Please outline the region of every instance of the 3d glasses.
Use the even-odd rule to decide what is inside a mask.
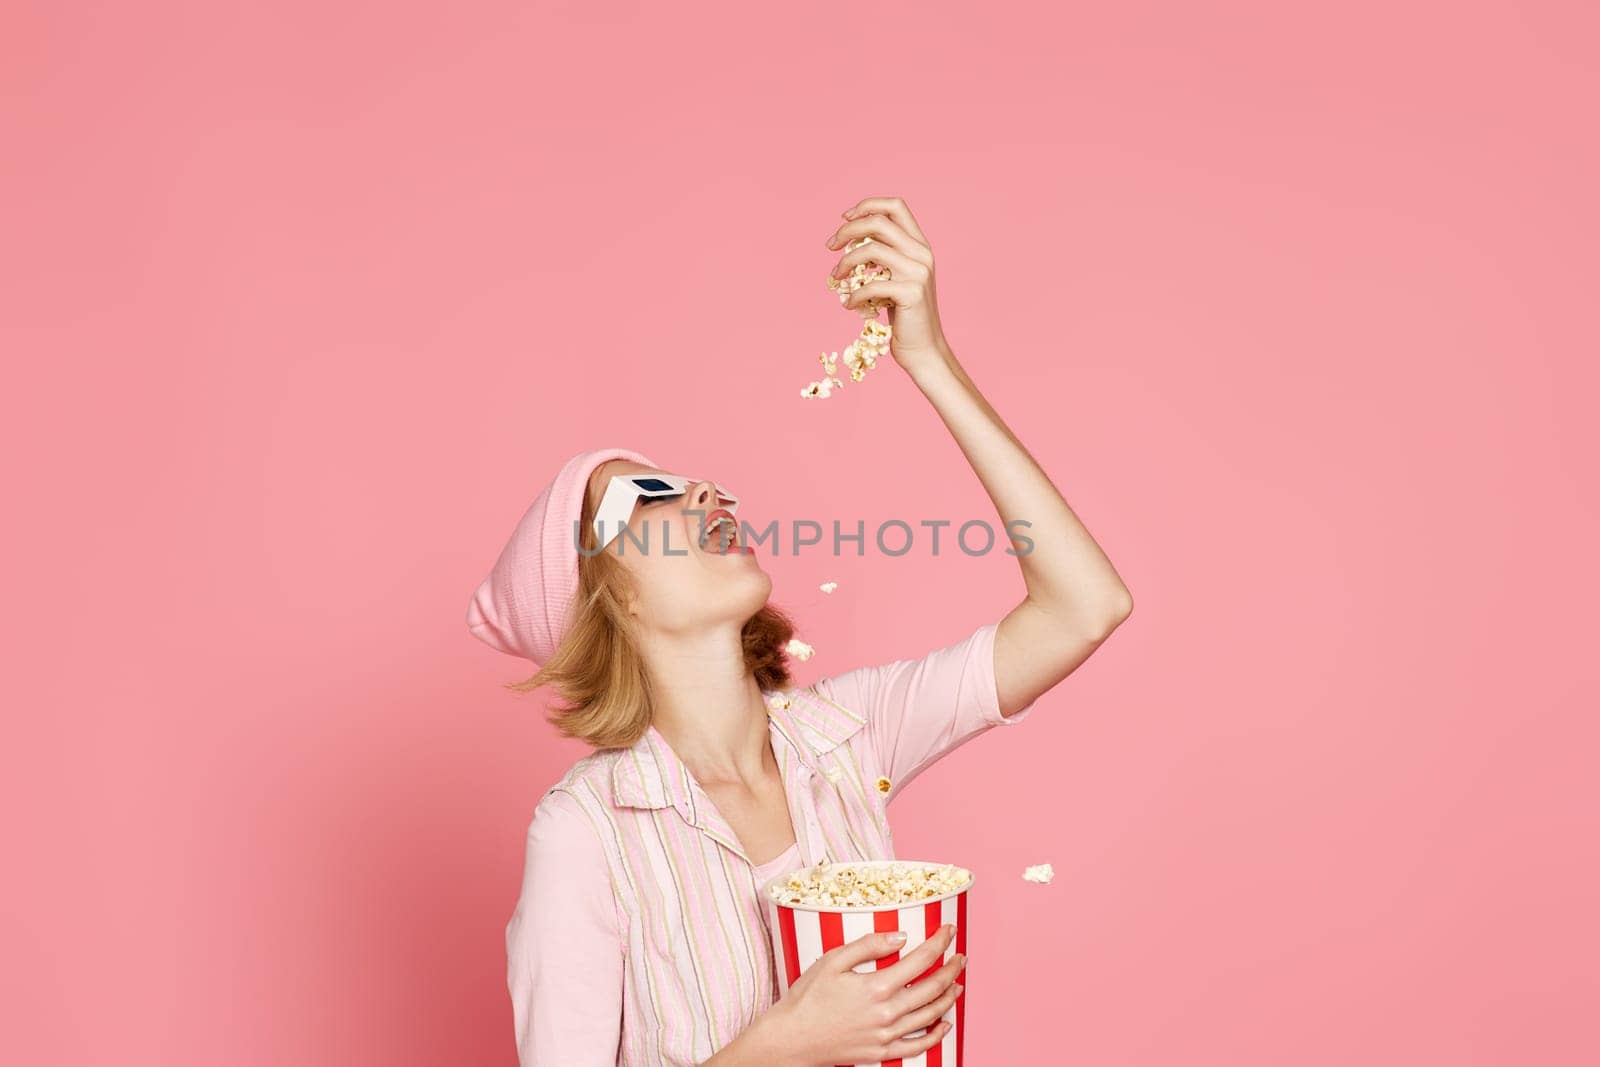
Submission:
[[[641,500],[653,501],[683,495],[696,480],[669,474],[625,474],[612,477],[596,511],[593,524],[598,549],[603,549],[613,540],[632,516],[636,503]],[[725,509],[731,514],[738,512],[738,497],[717,486],[717,502],[714,507]]]

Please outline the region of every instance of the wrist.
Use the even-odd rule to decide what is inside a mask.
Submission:
[[[934,347],[904,357],[900,362],[903,368],[917,386],[925,390],[931,385],[959,376],[956,372],[957,362],[953,350],[942,338]]]
[[[780,1000],[759,1016],[745,1032],[749,1037],[752,1062],[775,1067],[817,1067],[798,1051],[799,1045],[795,1035],[788,1005]]]

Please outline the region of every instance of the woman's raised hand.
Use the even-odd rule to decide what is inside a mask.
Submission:
[[[866,197],[843,213],[845,220],[827,240],[827,248],[844,248],[861,237],[872,237],[872,242],[846,252],[836,263],[832,276],[845,277],[859,264],[873,262],[888,269],[891,280],[871,282],[852,292],[844,306],[853,309],[872,299],[887,299],[891,355],[901,367],[914,376],[926,366],[939,363],[948,347],[938,313],[933,249],[903,198],[897,197]]]
[[[939,1044],[950,1027],[941,1018],[954,1003],[963,986],[954,981],[966,963],[960,953],[922,981],[916,979],[942,958],[954,936],[954,927],[948,925],[895,963],[870,973],[855,972],[854,967],[899,951],[887,932],[873,932],[829,951],[805,970],[768,1014],[786,1062],[820,1066],[905,1059]],[[932,1027],[925,1035],[908,1039],[901,1035],[923,1027]]]

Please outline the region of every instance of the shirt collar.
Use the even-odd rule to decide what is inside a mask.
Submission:
[[[620,751],[612,766],[612,793],[617,806],[652,809],[672,806],[693,823],[697,809],[693,799],[694,778],[652,723],[634,746]],[[767,706],[769,724],[776,737],[793,749],[801,762],[814,771],[820,770],[821,757],[847,740],[866,726],[864,718],[808,688],[761,691]]]
[[[678,807],[681,812],[687,810],[689,793],[689,772],[652,723],[637,742],[629,748],[619,751],[613,762],[612,777],[613,796],[618,806],[645,808]]]
[[[771,694],[768,701],[769,714],[774,724],[795,741],[801,760],[813,769],[820,769],[820,757],[847,741],[866,726],[863,717],[823,696],[814,686],[795,688]]]

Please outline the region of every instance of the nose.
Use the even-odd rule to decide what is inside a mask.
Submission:
[[[686,492],[687,508],[707,511],[716,506],[718,498],[715,483],[708,480],[701,480],[690,485]]]

